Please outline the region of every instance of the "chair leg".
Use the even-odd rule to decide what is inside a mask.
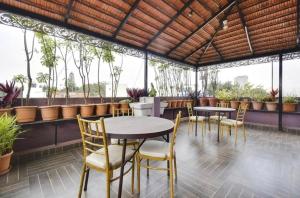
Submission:
[[[202,137],[204,137],[204,122],[202,120],[201,124],[202,128]]]
[[[84,191],[87,191],[88,181],[89,177],[89,173],[90,169],[88,168],[86,171],[85,180]]]
[[[149,165],[149,159],[147,159],[147,177],[149,177],[149,167],[148,169]]]
[[[110,170],[107,170],[106,173],[106,197],[109,198],[110,198],[110,186],[111,178],[111,174]]]
[[[188,124],[188,136],[190,132],[190,124],[191,124],[189,119]]]
[[[85,176],[86,170],[86,165],[85,162],[82,168],[82,172],[80,182],[80,186],[78,196],[78,198],[80,198],[82,193],[83,184]]]
[[[222,125],[220,125],[220,133],[221,141],[223,138],[224,126]]]
[[[134,184],[135,170],[135,156],[133,156],[132,163],[132,168],[131,183],[131,190],[133,194],[134,192]]]
[[[169,181],[170,179],[170,197],[173,198],[174,196],[174,181],[173,174],[174,170],[173,169],[173,165],[172,161],[173,159],[169,160],[168,159],[170,166],[169,165],[170,170],[170,176]]]
[[[245,126],[243,124],[243,130],[244,138],[244,142],[246,142],[246,135]]]
[[[227,127],[226,141],[228,142],[230,134],[230,126]]]
[[[138,155],[136,161],[137,159],[137,183],[138,193],[140,193],[140,159]]]
[[[177,182],[177,164],[176,159],[176,155],[174,152],[174,163],[175,175],[175,179]]]
[[[208,120],[208,124],[209,132],[211,132],[211,122],[209,118]]]
[[[235,126],[235,146],[237,143],[237,126]]]

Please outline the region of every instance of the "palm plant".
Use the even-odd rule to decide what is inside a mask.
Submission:
[[[21,98],[22,96],[21,101],[21,106],[25,105],[24,104],[24,102],[23,99],[24,101],[23,95],[24,89],[24,85],[27,81],[27,77],[21,74],[17,74],[19,75],[15,75],[13,78],[14,81],[21,84]]]

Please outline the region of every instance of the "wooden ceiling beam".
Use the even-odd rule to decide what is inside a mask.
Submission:
[[[249,47],[250,50],[253,55],[254,53],[254,51],[252,45],[251,39],[249,33],[248,27],[245,20],[245,16],[240,8],[238,4],[237,3],[237,8],[241,22],[243,26],[246,36]]]
[[[209,19],[199,26],[198,27],[198,28],[193,31],[186,37],[184,38],[186,39],[181,40],[178,44],[167,52],[166,55],[169,56],[170,54],[171,53],[184,43],[196,33],[208,24],[219,15],[232,6],[236,3],[236,0],[232,0],[228,2],[228,4],[223,7],[219,11],[209,18]]]
[[[221,60],[223,60],[223,56],[222,55],[218,49],[212,41],[211,45],[217,53]]]
[[[134,10],[138,7],[138,5],[141,0],[136,0],[133,5],[132,5],[130,9],[123,20],[122,20],[120,24],[117,28],[113,35],[113,38],[116,38],[118,34],[121,30],[123,27],[127,22],[129,18],[132,14]]]
[[[158,38],[160,34],[166,30],[171,24],[172,23],[189,7],[194,1],[195,0],[189,0],[188,2],[184,4],[184,5],[170,20],[155,34],[149,41],[145,46],[145,48],[148,48],[151,43]]]
[[[70,17],[70,13],[75,2],[75,0],[69,0],[67,7],[67,11],[64,17],[64,22],[67,23],[68,23],[68,21]]]

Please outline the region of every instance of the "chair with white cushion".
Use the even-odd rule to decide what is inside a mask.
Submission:
[[[220,124],[221,126],[221,137],[223,137],[223,133],[225,128],[227,128],[227,140],[229,137],[230,133],[230,129],[233,128],[234,128],[235,136],[235,145],[237,142],[237,138],[238,128],[243,128],[244,141],[246,142],[246,133],[244,124],[244,120],[245,116],[248,106],[247,104],[245,105],[240,105],[238,109],[238,111],[236,115],[236,119],[227,119],[221,120]]]
[[[204,116],[197,116],[197,117],[193,115],[193,113],[192,104],[190,103],[187,104],[188,116],[189,116],[188,119],[188,133],[190,133],[190,129],[193,129],[194,123],[196,123],[196,121],[200,123],[201,124],[202,132],[202,136],[204,136],[204,134],[206,126],[206,122],[207,118]]]
[[[78,115],[77,117],[82,138],[83,148],[83,164],[78,197],[81,197],[84,180],[85,180],[84,192],[86,191],[88,182],[89,173],[90,169],[94,169],[98,172],[104,172],[106,175],[106,197],[110,198],[110,183],[120,178],[118,177],[113,178],[113,171],[121,167],[122,165],[122,146],[118,145],[108,145],[108,142],[105,129],[103,118],[99,118],[101,120],[93,121],[83,119]],[[131,182],[132,194],[134,190],[134,165],[135,161],[133,149],[126,149],[125,160],[131,160],[132,165],[124,174],[128,174],[131,169],[132,171]],[[93,130],[92,127],[96,127]]]
[[[177,130],[179,126],[181,115],[181,110],[177,115],[173,130],[172,138],[170,143],[156,140],[149,140],[144,143],[141,147],[136,155],[137,163],[137,174],[138,192],[140,192],[140,168],[141,166],[148,169],[168,171],[170,176],[169,180],[170,190],[170,197],[174,197],[174,187],[173,185],[174,181],[174,177],[173,175],[175,170],[175,179],[177,176],[176,158],[175,149],[175,144],[176,140]],[[167,161],[169,165],[169,167],[167,168],[150,167],[148,162],[146,166],[141,164],[142,159],[143,160],[162,161]],[[174,169],[173,166],[173,162],[174,164]]]

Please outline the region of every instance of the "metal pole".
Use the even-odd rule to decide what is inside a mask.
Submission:
[[[274,86],[273,88],[273,62],[272,60],[271,67],[271,81],[272,79],[271,84],[271,88],[273,91]]]
[[[278,106],[279,104],[278,111],[278,130],[282,131],[283,130],[282,125],[282,111],[283,113],[282,106],[282,75],[283,71],[282,66],[282,54],[279,54],[279,102]]]
[[[148,53],[146,50],[145,54],[144,65],[144,89],[147,90],[148,90]]]
[[[196,68],[195,71],[195,96],[194,100],[196,101],[195,104],[196,105],[197,105],[198,91],[198,68]]]

